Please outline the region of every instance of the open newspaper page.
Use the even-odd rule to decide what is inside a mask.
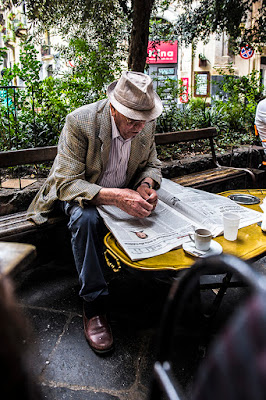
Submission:
[[[199,225],[204,228],[208,229],[212,232],[213,236],[217,236],[223,233],[223,213],[228,212],[237,213],[240,217],[240,228],[247,226],[262,220],[262,213],[245,207],[240,205],[228,198],[200,190],[182,186],[172,181],[163,178],[161,187],[158,191],[158,197],[164,201],[167,204],[180,213],[186,215],[190,220],[195,221],[195,226]]]
[[[132,261],[151,257],[168,252],[174,248],[180,247],[183,243],[184,239],[188,240],[188,234],[193,232],[193,227],[194,223],[170,207],[159,200],[156,208],[148,218],[136,218],[129,215],[115,206],[103,206],[97,207],[99,212],[107,226],[128,255]]]
[[[195,228],[204,228],[208,229],[212,232],[213,236],[217,236],[223,232],[222,214],[225,212],[236,212],[241,216],[240,227],[247,226],[262,220],[262,213],[242,207],[233,201],[227,198],[195,189],[182,186],[163,178],[161,188],[157,191],[159,200],[156,208],[149,217],[143,219],[133,217],[118,208],[114,206],[101,206],[97,208],[105,223],[132,261],[138,260],[151,257],[165,253],[175,248],[181,247],[184,242],[188,241],[189,233],[193,233]]]

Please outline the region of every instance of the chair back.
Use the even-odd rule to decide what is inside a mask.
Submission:
[[[198,290],[200,278],[205,275],[214,275],[225,274],[231,278],[233,276],[238,278],[242,283],[250,288],[252,293],[266,296],[266,278],[256,273],[252,267],[246,262],[234,256],[226,254],[218,256],[198,259],[192,267],[186,271],[179,281],[177,279],[171,287],[164,309],[158,335],[156,361],[154,364],[153,377],[150,394],[150,400],[155,400],[165,398],[172,400],[184,399],[185,396],[173,373],[172,358],[175,343],[174,338],[175,328],[178,323],[186,313],[192,294]],[[217,396],[213,392],[213,397],[217,400]],[[202,397],[194,397],[198,400]],[[224,398],[229,399],[226,395]]]
[[[195,381],[193,400],[207,400],[215,398],[215,400],[255,400],[264,399],[266,394],[266,292],[259,291],[251,296],[248,300],[238,311],[220,335],[213,344],[209,351],[208,355],[202,364]]]

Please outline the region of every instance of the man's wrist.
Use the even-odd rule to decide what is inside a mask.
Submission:
[[[151,190],[152,188],[151,182],[150,184],[149,182],[144,180],[144,182],[143,180],[140,184],[140,186],[143,185],[147,185]]]

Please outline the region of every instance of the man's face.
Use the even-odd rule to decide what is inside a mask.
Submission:
[[[146,123],[146,121],[142,121],[130,119],[126,117],[120,113],[111,105],[111,113],[114,118],[117,127],[123,139],[129,139],[135,137],[144,127]]]
[[[144,239],[148,237],[148,236],[145,232],[141,231],[137,231],[139,232],[135,232],[138,237],[142,239]]]

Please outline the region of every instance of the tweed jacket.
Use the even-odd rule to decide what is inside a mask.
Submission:
[[[106,167],[111,146],[111,127],[110,102],[106,99],[78,108],[66,117],[66,122],[59,139],[58,148],[58,153],[55,159],[49,175],[30,205],[26,217],[38,224],[46,223],[53,209],[57,200],[66,201],[75,201],[82,207],[92,199],[102,189],[97,183]],[[145,128],[131,141],[131,149],[126,176],[125,187],[135,188],[143,178],[150,177],[156,182],[156,186],[159,187],[161,180],[160,162],[158,162],[154,138],[155,120],[146,124]]]

